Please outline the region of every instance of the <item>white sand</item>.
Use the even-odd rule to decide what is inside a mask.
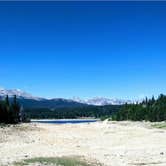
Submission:
[[[154,166],[166,166],[166,130],[162,129],[155,129],[150,127],[150,123],[132,122],[95,122],[97,123],[85,124],[66,124],[62,125],[46,124],[22,124],[18,126],[14,127],[10,127],[0,128],[0,165],[4,164],[9,165],[14,161],[18,161],[22,159],[36,157],[45,157],[68,156],[72,155],[79,156],[83,156],[89,160],[98,161],[104,165],[113,166],[139,166],[143,165]]]

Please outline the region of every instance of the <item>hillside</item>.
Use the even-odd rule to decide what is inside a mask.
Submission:
[[[8,94],[10,100],[15,95],[16,95],[18,100],[22,104],[24,108],[35,108],[33,109],[40,108],[45,108],[49,109],[62,108],[66,107],[68,108],[73,107],[77,107],[90,106],[88,105],[94,106],[98,106],[117,105],[122,105],[126,103],[131,103],[134,101],[128,100],[116,99],[112,99],[101,97],[96,97],[89,99],[81,99],[78,97],[72,99],[58,98],[49,99],[35,96],[27,92],[22,91],[18,89],[0,89],[0,99],[4,99]]]

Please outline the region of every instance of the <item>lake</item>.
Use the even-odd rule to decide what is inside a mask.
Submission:
[[[85,123],[89,123],[96,122],[99,120],[93,119],[65,119],[61,120],[31,120],[31,122],[39,123],[43,123],[56,124],[66,124],[68,123],[72,124]]]

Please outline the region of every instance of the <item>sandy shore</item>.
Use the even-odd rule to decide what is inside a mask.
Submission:
[[[162,129],[158,129],[152,128],[150,123],[132,122],[95,122],[97,123],[85,124],[66,124],[62,125],[46,124],[23,124],[15,126],[0,128],[0,165],[12,165],[11,163],[14,161],[18,161],[26,158],[39,157],[71,156],[84,156],[88,160],[98,161],[104,165],[109,166],[139,166],[143,165],[154,166],[166,166],[166,130]]]

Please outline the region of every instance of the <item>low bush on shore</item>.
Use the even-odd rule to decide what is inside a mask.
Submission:
[[[97,163],[91,163],[83,159],[80,158],[82,157],[38,157],[40,158],[35,158],[23,160],[22,162],[17,162],[13,165],[16,166],[22,166],[35,164],[39,164],[39,165],[41,164],[47,166],[54,166],[52,165],[57,166],[101,166],[101,164]]]
[[[162,129],[166,129],[166,122],[162,123],[160,123],[152,124],[152,127]]]

